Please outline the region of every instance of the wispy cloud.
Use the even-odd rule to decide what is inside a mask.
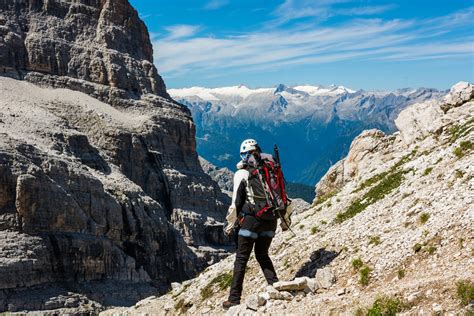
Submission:
[[[209,10],[216,10],[221,8],[225,6],[229,3],[229,0],[209,0],[204,7],[204,9]]]
[[[184,31],[171,30],[169,35],[155,41],[156,49],[155,58],[159,71],[169,77],[180,77],[191,73],[195,75],[212,76],[218,73],[259,71],[264,70],[275,70],[297,65],[326,63],[353,60],[409,60],[450,58],[460,56],[472,56],[474,52],[474,33],[471,27],[474,16],[474,8],[438,18],[418,20],[391,20],[355,18],[344,24],[327,27],[318,26],[290,27],[270,29],[264,27],[256,31],[236,36],[193,36],[200,28]]]
[[[197,25],[192,25],[178,24],[180,25],[175,25],[169,26],[165,28],[168,33],[166,39],[168,41],[172,41],[181,39],[191,37],[197,34],[201,28],[201,26]]]
[[[281,5],[277,7],[273,13],[276,18],[273,22],[273,25],[280,25],[293,20],[311,17],[321,21],[328,19],[334,16],[365,16],[383,13],[396,7],[394,4],[366,6],[367,5],[360,5],[360,1],[340,0],[321,0],[317,1],[311,0],[285,0]]]

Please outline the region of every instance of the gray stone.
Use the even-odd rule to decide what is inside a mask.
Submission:
[[[307,290],[309,290],[309,292],[315,293],[318,289],[319,288],[318,284],[316,280],[312,278],[308,278],[307,281]]]
[[[293,295],[286,291],[279,291],[274,288],[275,287],[269,286],[268,286],[266,290],[266,294],[263,294],[263,297],[269,297],[269,299],[278,300],[291,300],[293,299]]]
[[[336,281],[336,278],[331,268],[327,267],[322,269],[317,270],[315,277],[315,279],[317,283],[319,288],[326,289],[330,288]]]
[[[245,304],[241,304],[239,305],[233,306],[229,308],[225,314],[227,316],[234,316],[243,315],[247,309]]]
[[[444,97],[445,104],[442,105],[443,110],[446,112],[451,108],[459,106],[468,101],[474,99],[474,86],[470,83],[461,81],[456,84],[451,88],[449,93]]]
[[[273,286],[276,290],[281,291],[296,291],[303,290],[306,288],[307,284],[307,278],[305,277],[300,277],[290,281],[280,281],[273,284]]]
[[[257,311],[259,307],[265,305],[266,301],[265,296],[263,295],[255,294],[251,294],[246,298],[245,303],[247,307],[248,308],[252,310]]]

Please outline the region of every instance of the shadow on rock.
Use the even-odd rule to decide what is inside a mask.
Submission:
[[[309,260],[296,272],[295,277],[302,277],[306,276],[307,277],[314,278],[318,269],[322,268],[332,262],[339,254],[338,252],[328,251],[324,248],[320,248],[312,253]]]

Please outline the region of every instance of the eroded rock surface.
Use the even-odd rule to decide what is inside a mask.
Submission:
[[[69,290],[84,293],[101,303],[117,305],[133,303],[138,298],[167,291],[171,282],[190,278],[205,267],[227,255],[226,247],[229,243],[222,232],[222,225],[229,199],[201,168],[195,148],[195,128],[188,110],[168,97],[164,84],[152,63],[153,52],[146,28],[127,0],[82,0],[76,1],[40,0],[0,1],[0,75],[13,78],[0,78],[0,310],[61,308],[59,303],[46,306],[44,296],[27,297],[30,289],[41,293],[41,288],[48,286],[61,295]],[[54,300],[68,308],[67,298]]]

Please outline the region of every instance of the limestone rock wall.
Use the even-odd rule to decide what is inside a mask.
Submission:
[[[57,285],[68,292],[73,284],[76,292],[95,284],[132,284],[130,294],[115,287],[103,287],[89,291],[102,302],[118,295],[132,301],[145,294],[136,289],[143,287],[152,288],[158,293],[167,289],[171,282],[191,277],[208,265],[228,255],[229,240],[223,235],[222,227],[229,199],[201,168],[196,151],[195,128],[189,111],[169,98],[164,84],[152,63],[153,53],[147,30],[137,13],[126,0],[20,0],[0,2],[0,236],[0,310],[47,309],[41,288]],[[39,296],[33,300],[24,293],[33,288]],[[55,308],[64,299],[53,299]],[[124,304],[120,299],[113,304]]]

